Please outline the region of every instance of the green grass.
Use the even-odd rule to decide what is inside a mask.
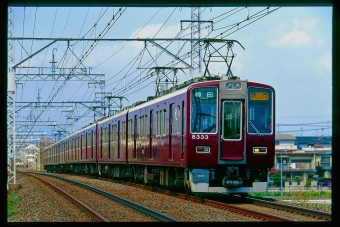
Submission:
[[[285,200],[291,200],[295,201],[291,204],[296,204],[303,207],[311,209],[319,210],[327,212],[331,212],[331,205],[325,203],[325,204],[320,203],[316,204],[308,203],[308,200],[323,200],[332,199],[332,192],[330,191],[316,191],[312,190],[310,191],[303,191],[287,192],[283,192],[282,199]],[[274,191],[276,192],[250,193],[249,192],[250,195],[255,196],[271,198],[275,199],[279,201],[281,200],[281,192],[279,191]]]
[[[317,191],[311,190],[313,191],[306,191],[288,192],[283,192],[283,196],[287,196],[292,197],[296,196],[299,197],[314,197],[313,199],[315,199],[315,197],[325,197],[331,198],[332,196],[332,192],[330,191]],[[258,192],[250,193],[251,195],[256,196],[268,197],[269,196],[281,196],[281,192],[279,191],[275,191],[277,192]]]
[[[16,195],[16,194],[12,192],[8,192],[7,195],[7,217],[10,217],[14,215],[13,209],[18,203],[19,205],[19,200]]]

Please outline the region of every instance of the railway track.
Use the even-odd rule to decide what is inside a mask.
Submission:
[[[151,187],[145,186],[143,186],[149,190],[158,191],[163,191],[161,192],[167,195],[177,196],[179,198],[203,204],[217,208],[227,210],[247,216],[256,218],[266,222],[294,222],[293,220],[265,213],[263,213],[248,209],[239,207],[224,203],[197,197],[197,196],[188,195],[180,193],[170,191],[166,190],[155,190]]]
[[[219,208],[229,210],[234,212],[243,214],[249,216],[258,218],[264,221],[277,222],[293,222],[293,220],[286,218],[284,218],[266,213],[263,213],[235,206],[225,203],[217,201],[180,193],[148,186],[135,184],[128,182],[123,182],[125,184],[138,187],[143,188],[147,190],[158,192],[167,195],[175,196],[179,198]],[[301,215],[316,218],[327,222],[331,221],[331,213],[294,206],[278,203],[257,199],[247,197],[247,202],[258,206],[284,211],[290,213],[300,214]],[[241,200],[244,202],[245,200]]]
[[[119,203],[134,210],[138,211],[138,212],[155,220],[161,222],[178,222],[178,220],[151,209],[149,208],[128,200],[123,198],[104,191],[88,185],[68,179],[60,177],[55,175],[35,172],[34,174],[30,173],[30,175],[40,175],[50,177],[64,181],[83,188],[93,192],[111,200]],[[92,216],[92,212],[96,216],[96,212],[90,209],[88,214]],[[96,217],[95,220],[102,221],[107,221],[107,220]],[[61,193],[65,193],[67,192],[63,192]],[[85,208],[86,209],[87,205]]]
[[[274,209],[282,210],[291,213],[295,213],[313,217],[316,218],[318,218],[327,221],[331,221],[331,213],[314,210],[289,205],[276,203],[274,202],[265,201],[258,199],[251,198],[250,201],[251,199],[252,204],[254,204],[259,206],[268,207]]]
[[[209,199],[201,197],[189,195],[168,190],[163,188],[146,186],[141,184],[137,184],[120,180],[115,180],[97,177],[87,176],[86,177],[91,179],[95,178],[100,180],[118,183],[143,189],[175,197],[186,200],[193,201],[193,202],[208,205],[216,208],[230,211],[235,213],[244,215],[245,216],[252,217],[265,222],[297,222],[296,218],[291,219],[291,216],[305,216],[304,220],[311,221],[318,219],[321,221],[331,221],[331,215],[330,213],[313,210],[282,204],[276,203],[260,200],[256,200],[247,198],[247,203],[245,204],[245,200],[242,201],[244,207],[233,204],[230,204],[230,201],[222,202],[218,199]],[[267,212],[264,211],[260,212],[255,206],[267,208]],[[253,208],[247,210],[251,205],[252,204]],[[281,215],[281,213],[286,213],[286,215]],[[269,210],[273,208],[273,212]]]
[[[108,220],[94,210],[89,207],[76,198],[71,195],[60,188],[49,182],[41,178],[35,174],[31,173],[25,173],[39,180],[50,187],[51,188],[56,191],[63,196],[69,200],[77,206],[83,211],[86,213],[96,221],[99,222],[109,222]]]

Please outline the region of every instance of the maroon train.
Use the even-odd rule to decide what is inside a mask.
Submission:
[[[43,162],[45,170],[49,171],[72,172],[80,172],[88,174],[96,174],[112,178],[127,178],[147,184],[156,183],[160,185],[183,187],[190,192],[239,194],[244,195],[249,192],[267,192],[267,180],[268,170],[274,166],[275,138],[275,91],[271,86],[239,79],[231,80],[224,80],[219,77],[202,77],[193,79],[163,92],[160,97],[148,97],[148,101],[138,102],[111,116],[89,125],[44,149]]]

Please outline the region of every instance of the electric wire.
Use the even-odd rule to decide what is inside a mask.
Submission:
[[[114,21],[117,21],[125,10],[126,8],[121,12],[121,7],[117,13],[117,15],[120,11],[120,15],[118,17],[113,17],[109,23],[107,27],[108,28],[107,31],[103,30],[102,33],[99,34],[100,38],[104,38],[103,37],[115,23],[112,23],[112,25],[109,24],[115,19],[117,20]],[[51,100],[49,102],[50,104],[52,101],[57,95],[60,91],[64,89],[64,86],[66,82],[67,82],[70,77],[71,74],[72,76],[73,70],[65,80],[61,86],[59,86],[58,90],[54,93],[52,97],[50,98],[50,95],[49,98],[47,98]],[[89,50],[86,53],[85,59],[87,55],[88,57],[89,51],[93,50],[93,49],[98,43],[99,42],[92,44]],[[44,111],[45,110],[41,111],[39,116],[41,116]],[[73,68],[77,68],[78,65],[77,65]],[[80,61],[79,61],[78,64],[82,62]],[[100,35],[105,34],[102,36]],[[85,56],[81,57],[84,58],[84,57]],[[81,60],[83,61],[82,58]]]
[[[95,66],[97,67],[106,62],[108,60],[105,61],[99,65]],[[133,94],[134,92],[130,93],[128,94]],[[154,37],[156,36],[158,32],[157,32]],[[125,68],[129,66],[127,65],[126,65]],[[131,66],[130,68],[129,72],[131,70]],[[140,90],[139,88],[138,92]],[[138,55],[135,57],[136,58]],[[151,83],[148,85],[149,86]],[[132,61],[131,60],[131,62],[132,62]],[[121,69],[121,71],[122,71],[122,70]],[[111,82],[111,84],[112,84],[112,83]],[[136,92],[137,92],[137,91],[136,90]]]
[[[109,57],[104,61],[98,65],[92,68],[94,69],[98,67],[103,64],[114,56],[124,48],[128,43],[127,41],[122,47]],[[147,24],[149,24],[150,21],[159,13],[162,8],[160,8],[148,21],[133,37],[131,38],[134,38],[145,28]],[[107,81],[111,80],[113,77],[107,80]]]

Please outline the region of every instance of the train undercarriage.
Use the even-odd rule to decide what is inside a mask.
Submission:
[[[205,168],[169,167],[165,167],[141,165],[116,165],[104,163],[97,164],[89,163],[83,163],[81,164],[55,165],[45,166],[45,169],[49,172],[67,172],[101,176],[106,178],[119,179],[125,179],[135,183],[141,183],[145,185],[160,185],[160,186],[184,188],[187,193],[206,193],[239,194],[243,195],[249,192],[267,192],[267,168],[262,168],[239,166],[233,166],[221,165],[216,168],[204,169]]]

